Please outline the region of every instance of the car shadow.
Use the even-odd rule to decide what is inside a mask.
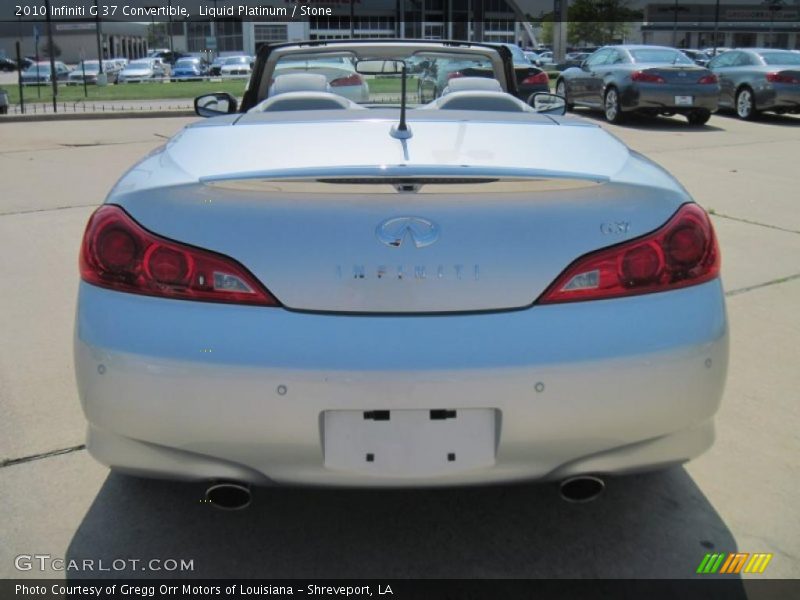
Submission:
[[[753,123],[777,126],[791,126],[800,127],[800,115],[796,116],[792,115],[781,115],[774,113],[759,113],[753,121]],[[739,119],[734,111],[724,110],[720,110],[717,115],[735,120]]]
[[[610,479],[605,494],[591,503],[575,504],[560,500],[556,484],[531,484],[419,490],[364,490],[316,488],[256,488],[251,506],[238,512],[222,511],[202,502],[204,486],[109,475],[71,541],[67,553],[67,560],[100,559],[107,565],[117,558],[193,560],[194,570],[181,573],[122,571],[79,573],[69,577],[316,578],[692,578],[705,553],[736,551],[736,542],[723,521],[682,466],[660,472]]]
[[[725,129],[709,123],[702,125],[690,125],[683,116],[678,116],[674,117],[650,116],[635,113],[626,115],[626,120],[618,126],[633,129],[658,131],[705,132],[725,131]],[[602,112],[589,109],[578,108],[574,110],[571,114],[589,119],[603,124],[607,124]]]

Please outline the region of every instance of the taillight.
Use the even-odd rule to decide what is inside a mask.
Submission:
[[[124,292],[189,300],[274,306],[281,305],[255,277],[234,260],[228,257],[168,240],[151,233],[143,228],[119,206],[105,204],[94,212],[86,227],[80,253],[80,270],[82,279],[91,284]]]
[[[447,74],[447,78],[448,82],[451,79],[464,77],[463,73],[459,71],[455,71]]]
[[[338,87],[347,86],[362,85],[362,79],[359,74],[355,73],[346,77],[334,79],[330,82],[330,87]]]
[[[543,72],[538,73],[535,75],[530,75],[523,80],[521,84],[527,85],[531,85],[542,84],[549,85],[549,76],[547,72],[541,71]]]
[[[646,236],[589,254],[579,259],[563,272],[538,300],[539,304],[602,299],[665,291],[695,285],[714,279],[719,275],[720,265],[719,251],[712,224],[704,210],[695,204],[686,204],[661,228]]]
[[[718,77],[714,74],[709,74],[700,78],[697,83],[700,84],[716,84],[719,82]]]
[[[767,81],[773,83],[800,84],[800,78],[790,75],[782,73],[772,72],[774,73],[768,73],[766,76]]]
[[[648,72],[639,70],[632,73],[631,76],[631,80],[636,82],[647,83],[665,83],[665,79],[661,76],[653,73],[648,73]]]

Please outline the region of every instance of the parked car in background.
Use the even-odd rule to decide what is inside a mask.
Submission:
[[[682,52],[697,64],[701,66],[707,66],[707,64],[710,60],[711,56],[701,50],[680,48],[679,50]]]
[[[275,76],[293,73],[312,73],[324,75],[332,92],[356,102],[364,102],[369,98],[370,92],[368,83],[362,75],[356,72],[352,60],[346,57],[337,57],[321,57],[313,60],[281,61],[275,68]]]
[[[728,366],[728,333],[718,245],[710,218],[670,174],[596,125],[564,116],[562,99],[544,93],[546,115],[516,98],[512,58],[493,45],[431,41],[318,40],[262,47],[241,107],[229,93],[205,94],[194,101],[198,114],[211,119],[191,124],[125,174],[88,222],[81,247],[74,352],[79,397],[88,425],[88,451],[121,473],[205,481],[208,501],[234,509],[250,503],[250,485],[291,484],[396,488],[555,479],[569,498],[586,500],[603,490],[599,476],[663,468],[685,462],[710,448]],[[490,77],[459,78],[460,89],[416,110],[359,104],[329,91],[321,73],[274,73],[280,62],[327,61],[332,54],[351,57],[359,74],[401,77],[376,63],[406,64],[421,57],[491,65]],[[293,91],[269,95],[281,78],[292,81]]]
[[[571,68],[562,72],[556,83],[556,92],[567,100],[568,107],[581,106],[603,110],[606,120],[613,123],[621,123],[627,114],[638,112],[655,116],[681,114],[686,116],[690,124],[698,125],[705,124],[717,108],[720,88],[717,78],[711,71],[696,64],[679,50],[666,47],[634,45],[620,45],[601,48],[590,56],[581,67]]]
[[[738,117],[746,120],[755,118],[760,112],[768,111],[783,114],[787,113],[800,114],[800,53],[785,50],[748,48],[728,51],[711,60],[709,67],[720,80],[720,94],[719,103],[721,107],[735,110]]]
[[[172,70],[171,77],[172,81],[195,81],[200,80],[207,74],[207,68],[200,58],[192,57],[183,57],[176,62]]]
[[[540,52],[538,59],[535,64],[540,67],[547,68],[554,66],[556,63],[554,57],[553,51],[546,51],[541,53]]]
[[[440,61],[435,58],[424,60],[420,63],[420,71],[418,77],[418,96],[421,103],[430,102],[441,96],[451,79],[463,77],[494,77],[493,65],[480,58],[466,60],[460,62],[449,57]],[[508,51],[516,80],[516,96],[525,102],[535,93],[550,91],[548,74],[540,68],[531,64],[525,57],[521,49],[517,45],[487,43],[487,45],[504,48]]]
[[[564,68],[567,68],[579,66],[591,55],[591,53],[585,52],[571,52],[566,55],[565,58]]]
[[[16,71],[18,68],[16,61],[10,58],[2,57],[0,60],[0,71],[5,71],[7,72],[12,71]]]
[[[121,70],[125,68],[129,63],[129,59],[122,57],[118,57],[114,58],[108,59],[112,61],[117,65],[119,70]]]
[[[239,76],[249,75],[252,70],[252,66],[253,58],[245,55],[239,56],[230,56],[225,58],[220,69],[220,73],[221,77]]]
[[[67,82],[68,85],[76,85],[83,84],[85,78],[87,84],[96,84],[99,73],[99,66],[100,64],[98,60],[85,60],[78,64],[69,75]],[[103,60],[103,73],[106,75],[108,84],[116,83],[120,70],[116,61],[110,60]]]
[[[550,84],[548,74],[542,69],[536,66],[528,60],[523,51],[518,45],[507,43],[497,44],[503,46],[510,51],[512,58],[517,83],[518,97],[526,102],[534,93],[541,92],[550,92]]]
[[[524,51],[525,56],[531,63],[532,64],[536,65],[538,60],[540,56],[539,53],[532,51]]]
[[[45,62],[43,61],[32,65],[21,73],[21,80],[24,85],[31,85],[46,84],[51,82],[51,66],[49,61]],[[67,65],[59,61],[55,61],[55,67],[56,77],[57,81],[67,81],[71,70]]]
[[[136,83],[165,77],[166,73],[162,62],[152,58],[145,58],[131,61],[118,75],[118,83]]]
[[[221,69],[224,63],[227,56],[216,56],[209,66],[208,75],[217,77],[221,75]]]

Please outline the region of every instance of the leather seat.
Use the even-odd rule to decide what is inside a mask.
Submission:
[[[334,110],[363,109],[365,108],[342,96],[332,93],[330,85],[324,75],[313,73],[288,73],[276,76],[269,89],[267,98],[252,108],[249,112],[260,112],[310,110]]]

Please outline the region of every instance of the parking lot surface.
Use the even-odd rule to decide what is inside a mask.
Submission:
[[[201,503],[203,485],[142,480],[109,473],[82,449],[84,428],[72,370],[72,329],[78,279],[77,258],[81,233],[89,215],[124,170],[193,119],[139,119],[0,124],[0,332],[0,507],[0,577],[64,577],[63,571],[16,571],[13,559],[22,553],[110,562],[116,558],[193,560],[194,570],[180,573],[126,571],[72,573],[68,576],[326,577],[692,577],[705,552],[771,552],[775,555],[762,577],[800,577],[800,512],[795,508],[800,491],[800,404],[797,400],[800,387],[800,209],[798,205],[798,157],[800,153],[800,118],[769,116],[753,123],[715,115],[705,128],[688,127],[683,119],[640,120],[623,127],[601,125],[672,172],[712,215],[721,244],[731,330],[731,360],[727,388],[717,422],[718,441],[709,452],[685,466],[651,474],[610,480],[605,494],[591,504],[564,504],[553,485],[528,484],[461,489],[384,491],[284,488],[256,490],[251,508],[230,514]]]

